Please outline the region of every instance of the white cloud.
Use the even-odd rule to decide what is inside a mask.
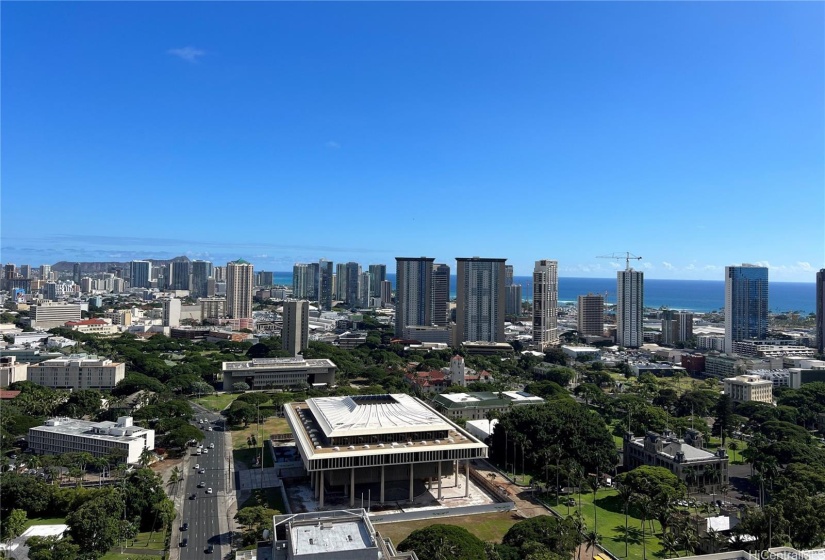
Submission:
[[[797,262],[796,265],[801,271],[810,272],[816,271],[815,270],[810,263],[806,262]]]
[[[715,265],[705,265],[704,268],[704,270],[713,271],[717,270],[719,268]]]
[[[695,270],[696,268],[694,264],[692,263],[685,267],[685,270]]]
[[[609,262],[610,266],[615,269],[619,269],[620,267],[620,265],[616,262]]]
[[[672,263],[665,261],[664,261],[661,263],[664,268],[668,270],[675,270],[675,268],[672,264]]]
[[[340,149],[340,144],[335,141],[331,140],[327,142],[326,142],[325,146],[330,149],[335,150]]]
[[[647,262],[646,262],[642,265],[644,269],[648,270],[652,270],[654,267],[651,263]]]
[[[190,46],[185,46],[187,47],[170,49],[166,52],[171,55],[176,56],[185,61],[192,63],[197,62],[199,57],[203,56],[207,53],[200,49]]]

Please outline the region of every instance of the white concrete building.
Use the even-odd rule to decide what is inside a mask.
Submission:
[[[56,455],[71,452],[87,452],[96,457],[106,456],[116,449],[122,450],[126,463],[138,463],[141,452],[146,448],[154,450],[154,430],[134,426],[132,417],[118,417],[117,422],[93,422],[67,418],[54,418],[47,420],[43,426],[30,428],[28,434],[28,447],[38,454]]]
[[[724,393],[730,397],[731,401],[736,402],[742,402],[755,401],[768,403],[772,403],[772,396],[773,382],[770,380],[763,379],[758,375],[741,375],[735,377],[723,379]]]
[[[644,344],[643,331],[643,303],[644,299],[643,272],[630,269],[617,272],[617,332],[616,343],[621,346],[629,348],[639,348]]]
[[[469,460],[487,457],[487,446],[464,430],[440,415],[422,401],[406,394],[382,394],[341,397],[311,398],[299,403],[289,403],[283,408],[320,508],[324,507],[324,493],[332,489],[343,490],[352,507],[359,492],[358,485],[378,484],[378,492],[372,492],[372,499],[384,504],[388,483],[392,489],[390,501],[400,500],[396,487],[400,484],[409,501],[413,500],[418,482],[419,491],[423,491],[422,483],[437,483],[438,499],[442,499],[442,478],[458,473],[461,462],[469,479]],[[465,481],[465,498],[469,492],[469,484]]]
[[[58,302],[44,302],[40,304],[31,306],[29,310],[31,323],[30,324],[31,328],[46,330],[64,326],[66,322],[73,321],[79,321],[81,318],[81,308],[80,304],[73,304]]]
[[[281,387],[292,387],[305,383],[309,385],[322,383],[330,385],[334,383],[337,367],[330,359],[304,359],[296,356],[295,358],[262,358],[244,362],[223,362],[222,367],[224,391],[231,391],[234,383],[245,382],[253,389],[257,389]]]
[[[0,387],[7,387],[13,383],[27,380],[27,372],[28,364],[24,363],[17,363],[15,356],[0,356]]]
[[[47,387],[62,389],[105,389],[110,390],[125,377],[125,364],[113,362],[108,359],[101,359],[84,355],[73,355],[68,357],[47,360],[39,363],[30,365],[28,369],[28,381]]]
[[[165,327],[176,327],[180,325],[181,311],[181,300],[174,298],[162,300],[162,325]]]

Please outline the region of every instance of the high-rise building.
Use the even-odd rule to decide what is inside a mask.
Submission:
[[[213,276],[216,282],[226,282],[226,272],[227,268],[220,266],[215,266],[213,269]]]
[[[559,343],[557,320],[558,296],[558,261],[542,259],[535,262],[533,274],[533,345],[541,351],[548,347]]]
[[[16,267],[13,263],[9,263],[4,266],[4,274],[3,278],[6,280],[11,280],[16,278]]]
[[[293,295],[297,298],[312,300],[317,300],[318,292],[319,263],[296,263],[293,267]]]
[[[369,308],[372,290],[371,287],[371,274],[368,272],[362,272],[359,276],[359,281],[358,286],[359,290],[358,297],[358,306],[362,308]]]
[[[747,340],[763,340],[767,338],[768,324],[768,268],[749,264],[744,264],[740,266],[726,266],[725,271],[725,353],[733,353],[733,342]]]
[[[822,269],[816,273],[816,326],[817,346],[819,354],[825,354],[825,269]]]
[[[190,290],[190,261],[172,261],[170,264],[170,273],[171,279],[170,286],[172,290]]]
[[[57,299],[57,284],[54,282],[46,282],[42,289],[42,293],[45,300],[56,301]]]
[[[521,315],[522,299],[522,285],[511,285],[505,287],[505,315],[508,317],[517,317]]]
[[[73,264],[73,272],[72,279],[74,283],[79,285],[81,280],[82,276],[81,264],[78,262]]]
[[[226,299],[217,297],[206,297],[198,299],[201,307],[201,316],[204,321],[224,319],[226,318]]]
[[[392,286],[390,281],[382,281],[380,289],[380,295],[383,307],[386,307],[392,303]]]
[[[505,287],[513,286],[514,269],[513,265],[505,265]]]
[[[281,337],[282,343],[282,348],[288,351],[292,357],[298,356],[308,345],[308,332],[309,302],[305,300],[289,300],[284,302],[283,309],[283,325]]]
[[[151,287],[152,267],[151,263],[148,261],[132,261],[130,264],[130,287],[147,288]]]
[[[40,279],[44,281],[48,281],[52,278],[50,278],[51,274],[51,266],[49,265],[44,265],[46,264],[39,266],[40,272]]]
[[[477,341],[486,342],[505,342],[504,324],[505,316],[505,258],[457,258],[456,323],[454,334],[454,345],[457,346],[463,342]]]
[[[328,311],[332,309],[332,305],[334,293],[334,262],[322,259],[319,262],[318,302],[321,310]]]
[[[92,278],[88,277],[82,277],[80,283],[80,288],[82,293],[88,293],[92,291],[93,282]]]
[[[643,345],[643,306],[644,298],[643,273],[631,268],[617,272],[617,291],[618,295],[617,304],[617,345],[629,348],[637,348]]]
[[[166,327],[177,327],[180,325],[181,309],[181,300],[176,298],[169,299],[162,300],[162,324]]]
[[[346,263],[340,263],[336,265],[336,272],[335,299],[339,301],[344,301],[346,298],[346,283],[347,277],[346,273],[347,267]]]
[[[269,287],[273,286],[274,282],[274,273],[271,271],[262,271],[257,274],[258,278],[257,279],[256,285],[264,287]]]
[[[358,306],[360,300],[359,285],[362,272],[360,264],[353,262],[348,262],[346,265],[346,288],[345,301],[348,306]]]
[[[226,284],[227,314],[231,319],[252,318],[253,283],[254,275],[254,269],[252,264],[242,259],[227,263],[226,272]]]
[[[192,298],[202,298],[208,296],[208,281],[213,273],[213,266],[210,261],[200,260],[196,260],[191,263],[192,274],[191,293]]]
[[[601,295],[588,294],[586,295],[579,295],[577,299],[577,329],[580,335],[604,336],[604,297]]]
[[[23,279],[28,279],[32,278],[32,273],[31,266],[27,264],[25,264],[20,266],[20,274]]]
[[[435,258],[422,257],[418,258],[396,257],[396,290],[395,335],[402,338],[404,328],[408,326],[431,326],[433,306],[432,301],[433,262]]]
[[[434,264],[432,275],[432,325],[447,327],[449,324],[449,305],[450,283],[450,267],[445,264]]]
[[[680,342],[684,342],[693,336],[693,315],[689,313],[672,310],[664,310],[662,313],[662,322],[661,326],[662,340],[662,344],[672,345]]]
[[[370,264],[368,268],[370,277],[370,281],[371,297],[380,297],[380,283],[386,280],[386,264]]]

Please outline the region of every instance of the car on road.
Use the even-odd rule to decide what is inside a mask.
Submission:
[[[200,465],[196,463],[193,468],[195,469],[199,469],[200,467]]]
[[[207,494],[211,494],[213,493],[213,489],[212,488],[208,488],[206,491]]]
[[[205,474],[206,472],[206,470],[205,469],[201,469],[197,472],[200,474]]]
[[[210,443],[209,445],[209,449],[214,449],[215,445],[214,447],[214,443]]]
[[[180,543],[180,547],[187,547],[188,545],[188,538],[183,538]]]
[[[188,522],[184,522],[181,527],[181,531],[187,531],[189,527],[189,526]]]
[[[191,500],[195,500],[197,496],[194,492],[193,494],[191,494],[189,499]]]
[[[203,454],[208,454],[209,450],[206,448],[205,448],[202,450]]]
[[[208,427],[207,430],[207,431],[212,432],[213,430],[213,428],[212,427]]]
[[[206,547],[205,552],[205,553],[209,554],[213,553],[214,549],[214,545],[212,544],[210,544]]]
[[[205,487],[205,483],[206,482],[203,481],[199,482],[198,487],[199,488],[203,488]]]

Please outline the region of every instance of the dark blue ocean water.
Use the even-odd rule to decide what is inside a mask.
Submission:
[[[663,307],[700,312],[719,310],[724,308],[724,281],[678,280],[644,279],[645,297],[644,306],[656,308]],[[797,311],[807,314],[815,312],[815,283],[770,282],[769,287],[769,309],[774,312]],[[578,296],[590,293],[606,295],[606,302],[616,303],[616,278],[582,278],[560,277],[559,282],[559,302],[576,301]],[[525,300],[532,300],[532,276],[516,276],[513,283],[522,285],[522,293]],[[275,272],[275,283],[291,286],[292,280],[292,272]],[[456,280],[454,275],[451,279],[451,298],[455,297]],[[388,278],[395,288],[395,274],[388,274]]]

